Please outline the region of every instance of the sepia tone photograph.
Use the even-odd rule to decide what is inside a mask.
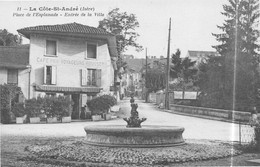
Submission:
[[[260,4],[258,0],[163,0],[87,0],[45,1],[41,0],[31,1],[0,1],[0,103],[1,121],[0,125],[1,155],[1,167],[133,167],[212,166],[260,166]]]

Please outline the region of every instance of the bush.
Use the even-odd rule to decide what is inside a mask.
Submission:
[[[47,116],[48,117],[57,117],[59,118],[69,116],[71,115],[71,108],[72,102],[69,97],[63,96],[53,97],[49,96],[45,96],[42,101],[43,101],[43,103],[42,108]]]
[[[25,108],[27,113],[29,117],[38,117],[40,113],[42,106],[42,101],[41,97],[36,98],[38,99],[35,98],[29,99],[25,101]]]
[[[15,103],[12,107],[12,111],[11,109],[12,113],[16,116],[14,117],[23,117],[26,113],[25,106],[24,108],[24,103]]]
[[[108,95],[104,95],[97,97],[93,99],[88,102],[87,101],[87,106],[88,106],[92,113],[92,115],[97,115],[95,114],[99,115],[105,113],[107,113],[110,107],[111,107],[116,104],[116,100],[115,97]]]
[[[259,151],[260,153],[260,124],[257,124],[254,128],[255,135],[255,139],[257,151]]]
[[[66,117],[71,115],[71,107],[70,107],[72,103],[72,102],[69,97],[61,96],[57,96],[59,97],[54,97],[53,100],[53,106],[52,111],[55,113],[53,114],[59,118]]]
[[[21,88],[15,85],[7,84],[3,84],[5,85],[0,85],[0,105],[1,119],[1,123],[11,123],[12,118],[12,114],[13,115],[11,111],[12,107],[15,103],[15,98],[16,100],[17,95],[22,93],[21,90]]]
[[[50,96],[44,96],[43,101],[42,109],[43,109],[45,114],[46,114],[48,118],[55,117],[55,113],[53,109],[53,104],[54,98]]]

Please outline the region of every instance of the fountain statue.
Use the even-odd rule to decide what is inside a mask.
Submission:
[[[131,116],[128,118],[123,118],[123,121],[124,119],[127,123],[127,126],[125,127],[141,127],[141,123],[145,121],[147,119],[145,118],[139,119],[139,115],[137,110],[138,106],[136,103],[131,103]]]

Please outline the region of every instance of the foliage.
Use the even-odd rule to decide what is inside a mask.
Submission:
[[[13,46],[21,44],[22,40],[22,37],[17,35],[15,35],[9,32],[5,29],[1,30],[3,29],[0,29],[0,46]]]
[[[151,68],[151,66],[148,62],[147,67],[147,74],[146,71],[146,65],[143,66],[141,70],[142,72],[142,78],[148,81],[145,81],[145,87],[146,87],[148,92],[147,94],[151,92],[156,92],[156,91],[164,89],[166,86],[166,82],[165,84],[166,78],[165,69],[165,65],[163,62],[159,61],[152,61],[153,65]]]
[[[255,138],[254,139],[256,143],[256,147],[258,148],[258,151],[260,151],[260,125],[259,124],[256,126],[254,126],[254,130]]]
[[[110,107],[114,106],[116,104],[116,100],[114,96],[108,95],[104,95],[97,97],[87,102],[87,106],[88,106],[93,115],[105,113],[107,113]]]
[[[166,81],[165,77],[165,72],[157,69],[150,69],[149,71],[148,69],[146,76],[145,76],[147,81],[145,82],[146,86],[146,87],[148,90],[148,92],[156,92],[156,91],[164,89],[166,85],[165,81]]]
[[[12,107],[12,111],[11,109],[12,113],[16,116],[14,117],[24,117],[22,116],[26,115],[26,110],[24,106],[24,103],[15,103]]]
[[[40,111],[44,111],[44,114],[46,114],[48,118],[52,117],[56,117],[60,118],[63,117],[70,116],[71,112],[71,108],[72,102],[69,97],[64,96],[60,96],[56,97],[48,96],[40,97],[39,95],[39,97],[26,100],[25,105],[26,111],[29,117],[37,117],[42,112]]]
[[[41,108],[41,104],[40,99],[42,97],[38,97],[36,100],[36,98],[28,99],[25,101],[25,108],[28,115],[28,117],[37,117],[40,113]]]
[[[127,50],[128,47],[132,47],[136,48],[137,51],[141,51],[143,47],[136,42],[137,38],[140,35],[134,30],[139,26],[139,22],[137,21],[137,17],[133,14],[129,14],[125,12],[119,12],[119,8],[115,8],[108,13],[107,17],[100,21],[99,20],[99,24],[98,28],[101,28],[113,34],[115,34],[116,38],[116,45],[119,55],[116,61],[116,64],[117,68],[114,72],[114,81],[116,82],[118,76],[121,80],[123,70],[126,66],[126,62],[124,62],[121,56],[122,53]],[[117,88],[115,83],[114,86],[114,90],[117,91]]]
[[[72,102],[69,97],[63,96],[57,96],[59,97],[53,96],[45,96],[43,99],[42,109],[43,109],[45,114],[46,114],[48,118],[55,117],[61,118],[62,117],[70,116],[71,114],[71,108]]]
[[[142,50],[142,46],[139,45],[136,41],[136,40],[139,35],[135,30],[139,26],[139,22],[137,21],[137,17],[133,14],[129,14],[125,12],[119,12],[119,8],[115,8],[108,13],[107,17],[100,21],[99,20],[99,24],[98,28],[101,28],[116,35],[117,48],[119,55],[126,50],[130,46],[136,48],[138,52],[139,51]]]
[[[198,79],[196,83],[200,88],[201,93],[198,98],[202,106],[207,107],[224,109],[225,99],[223,98],[225,93],[223,87],[222,78],[224,74],[224,72],[221,64],[225,60],[221,57],[220,56],[216,57],[209,57],[209,59],[205,62],[200,63],[199,66]]]
[[[197,74],[197,70],[194,66],[196,62],[197,61],[192,61],[187,57],[183,59],[179,56],[181,56],[181,53],[179,49],[177,49],[176,53],[172,54],[172,56],[171,60],[173,65],[170,70],[170,75],[172,78],[176,78],[182,86],[183,92],[185,89],[187,84],[192,83],[194,82],[196,74]]]
[[[1,118],[1,122],[4,123],[11,123],[11,115],[12,117],[11,109],[15,102],[17,95],[22,93],[21,90],[21,88],[15,85],[7,84],[3,84],[5,85],[0,85],[0,104]]]
[[[259,30],[257,30],[257,20],[259,17],[259,11],[256,9],[260,6],[256,0],[229,0],[229,5],[223,5],[224,12],[221,13],[227,18],[222,26],[217,27],[224,32],[221,34],[213,34],[220,43],[220,44],[214,47],[220,55],[219,57],[211,57],[207,64],[202,65],[203,71],[200,72],[198,84],[203,93],[202,99],[204,106],[209,107],[215,106],[219,108],[239,110],[245,110],[256,104],[257,101],[256,96],[256,89],[259,88],[259,75],[256,70],[259,63],[259,54],[255,51],[260,48],[256,41],[259,37]]]
[[[58,118],[70,116],[71,114],[71,108],[72,102],[69,97],[65,96],[57,96],[59,97],[54,97],[53,100],[52,110],[54,113],[54,115],[58,117]]]
[[[42,108],[43,107],[44,112],[47,116],[49,118],[57,116],[55,115],[55,111],[53,109],[53,105],[54,97],[50,96],[46,96],[48,95],[44,96],[43,104]]]
[[[180,56],[181,56],[181,53],[179,49],[177,49],[176,53],[172,54],[171,58],[171,62],[173,65],[170,70],[170,76],[173,78],[178,78],[180,75],[182,67],[182,60]]]

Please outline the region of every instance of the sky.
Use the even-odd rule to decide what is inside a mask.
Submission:
[[[135,14],[140,25],[136,30],[140,35],[136,42],[143,46],[144,50],[140,52],[136,52],[134,48],[130,48],[123,54],[130,54],[137,58],[144,58],[146,54],[144,49],[147,48],[147,55],[159,57],[162,56],[166,57],[167,53],[167,47],[169,27],[169,20],[171,17],[171,28],[170,53],[174,53],[176,49],[180,49],[182,57],[186,56],[188,50],[207,51],[215,51],[211,46],[218,44],[218,43],[211,33],[222,33],[217,27],[217,25],[223,25],[225,17],[221,13],[223,10],[223,4],[228,4],[228,0],[89,0],[59,1],[47,1],[39,0],[35,1],[0,1],[0,29],[6,29],[10,32],[16,34],[18,29],[32,26],[62,24],[75,22],[86,25],[97,27],[99,21],[105,18],[108,12],[115,8],[119,8],[121,12],[125,12]],[[48,11],[46,9],[55,7],[60,8],[64,7],[67,8],[78,8],[78,10],[70,12],[60,11]],[[58,16],[36,16],[36,13],[45,14],[52,14],[57,13]],[[65,13],[75,14],[79,16],[65,16]],[[28,40],[24,40],[23,43],[28,43]],[[79,10],[84,7],[87,10]]]

